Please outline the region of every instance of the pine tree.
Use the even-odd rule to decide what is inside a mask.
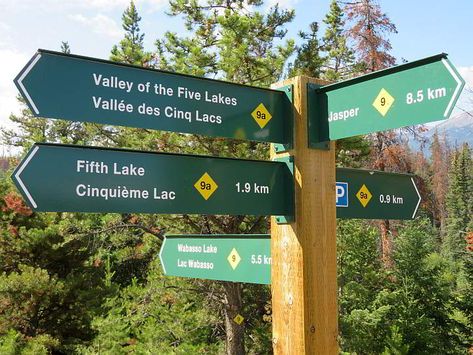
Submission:
[[[466,319],[466,324],[467,332],[466,343],[470,345],[470,352],[471,350],[471,344],[473,344],[473,216],[472,221],[469,226],[467,236],[466,234],[467,246],[461,272],[463,277],[462,278],[461,283],[459,282],[460,307]]]
[[[48,353],[52,351],[66,352],[74,347],[77,343],[90,341],[95,336],[90,326],[91,320],[98,310],[106,291],[101,278],[101,268],[92,267],[89,259],[95,251],[91,246],[88,239],[72,233],[84,223],[71,215],[34,213],[14,190],[9,176],[4,176],[0,181],[0,339],[6,334],[15,334],[12,340],[20,348],[48,349],[42,353]]]
[[[362,0],[353,2],[348,2],[343,9],[347,15],[347,28],[345,33],[353,42],[353,47],[357,61],[360,65],[361,72],[370,72],[386,68],[395,64],[395,58],[390,54],[391,44],[387,36],[392,33],[397,33],[395,25],[390,20],[387,15],[382,12],[379,4],[373,0]],[[385,170],[410,172],[409,166],[410,162],[402,158],[406,156],[403,145],[399,141],[398,136],[394,131],[388,132],[378,132],[370,136],[372,142],[371,159],[371,168],[384,171]],[[379,224],[381,235],[381,256],[386,267],[392,267],[393,234],[389,220],[381,220]]]
[[[446,197],[446,206],[448,216],[446,222],[446,227],[445,250],[447,254],[453,260],[462,260],[465,253],[466,244],[465,237],[468,232],[468,227],[471,222],[473,214],[473,184],[472,155],[469,146],[465,143],[460,149],[454,152],[449,175],[450,185]]]
[[[313,21],[310,25],[310,34],[302,31],[298,34],[304,42],[301,46],[296,49],[297,55],[292,67],[289,72],[289,78],[298,75],[304,75],[316,78],[320,78],[322,73],[322,68],[326,61],[321,55],[321,50],[322,46],[319,44],[318,33],[318,23]]]
[[[122,26],[125,31],[125,38],[121,40],[119,45],[115,45],[112,50],[110,59],[114,61],[131,64],[142,66],[150,66],[150,64],[152,57],[150,53],[144,51],[144,33],[141,33],[139,26],[141,18],[138,14],[134,1],[131,1],[129,7],[124,12],[122,16]]]
[[[71,53],[71,49],[68,42],[66,41],[62,41],[61,44],[61,52],[66,54],[70,54]]]
[[[347,31],[348,37],[352,39],[354,43],[354,49],[358,60],[365,65],[365,71],[370,72],[386,68],[394,65],[396,60],[389,52],[392,48],[389,40],[385,36],[393,33],[397,33],[396,26],[390,20],[387,15],[382,12],[379,4],[372,0],[361,0],[347,3],[344,9],[347,15],[347,19],[350,25]]]
[[[437,132],[435,132],[432,138],[432,142],[430,147],[432,164],[431,168],[432,174],[431,180],[434,203],[435,203],[434,209],[437,213],[433,216],[439,223],[441,232],[441,236],[443,236],[445,232],[445,221],[447,216],[446,205],[446,195],[448,187],[449,152],[449,150],[445,139],[440,139]]]
[[[203,2],[180,0],[171,2],[171,15],[183,17],[189,36],[180,37],[173,33],[166,33],[163,39],[157,41],[159,67],[165,69],[199,76],[214,77],[238,83],[267,87],[282,77],[284,65],[294,49],[293,41],[281,42],[287,32],[283,26],[294,18],[294,11],[282,11],[276,6],[263,13],[257,11],[263,2],[241,0],[226,2],[211,0]],[[216,311],[221,311],[224,319],[226,351],[229,354],[242,354],[247,349],[255,348],[253,339],[257,337],[270,348],[271,341],[268,335],[260,336],[252,324],[263,324],[260,320],[266,313],[265,306],[270,295],[267,287],[260,286],[256,287],[235,283],[219,283],[218,288],[221,302],[215,303]],[[186,143],[181,144],[181,148],[196,153],[244,158],[268,158],[268,146],[264,144],[207,138],[196,136],[186,136]],[[245,216],[206,216],[202,217],[184,216],[185,229],[194,228],[199,233],[251,233],[268,231],[265,218]],[[233,320],[238,313],[251,322],[237,323]],[[264,300],[255,304],[254,299]],[[200,291],[208,294],[204,288]]]
[[[376,230],[368,225],[365,221],[355,220],[337,220],[337,261],[339,296],[339,318],[341,338],[340,343],[343,350],[352,353],[381,353],[383,342],[389,308],[376,304],[376,298],[386,285],[386,275],[382,269],[380,261],[377,255],[378,246]]]
[[[338,81],[342,79],[345,79],[351,75],[354,63],[354,53],[348,46],[346,38],[344,34],[344,26],[345,24],[343,12],[336,0],[331,1],[329,14],[328,12],[323,21],[327,26],[324,36],[322,40],[323,44],[322,48],[327,54],[326,58],[324,78],[329,81]]]
[[[409,353],[421,353],[456,354],[461,353],[463,330],[455,315],[458,311],[454,290],[456,285],[450,274],[447,260],[440,255],[439,250],[438,237],[430,222],[424,219],[407,223],[400,231],[395,243],[393,278],[391,302],[392,306],[392,321],[398,328],[404,342],[409,348]]]
[[[202,4],[192,1],[185,0],[181,1],[171,1],[171,15],[184,17],[186,28],[192,35],[181,39],[174,33],[166,32],[165,38],[157,41],[158,53],[158,62],[163,69],[170,69],[177,72],[191,74],[199,76],[216,76],[231,82],[267,87],[281,77],[284,64],[295,48],[293,41],[288,41],[279,45],[275,45],[274,41],[283,39],[287,31],[282,27],[294,18],[294,11],[281,10],[276,6],[268,10],[264,15],[255,10],[263,3],[251,1],[240,0],[223,3],[217,0],[209,0]]]
[[[343,17],[343,12],[335,0],[333,0],[330,7],[330,12],[325,16],[324,23],[328,25],[321,44],[318,38],[319,25],[315,22],[311,23],[310,27],[311,33],[300,32],[299,36],[304,40],[303,44],[296,49],[297,55],[295,61],[289,69],[289,76],[304,75],[329,81],[338,81],[348,77],[353,69],[354,58],[354,54],[348,47],[343,31],[344,22]],[[369,153],[369,145],[365,138],[360,136],[343,139],[337,142],[337,162],[341,166],[359,167],[363,159],[367,157]]]

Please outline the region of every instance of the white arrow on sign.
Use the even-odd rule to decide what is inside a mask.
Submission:
[[[457,98],[461,89],[463,85],[463,81],[452,67],[450,63],[446,60],[442,58],[442,62],[454,79],[456,81],[457,85],[452,96],[450,101],[444,113],[444,118],[448,118],[449,115],[452,108],[453,104]]]
[[[23,171],[34,156],[39,149],[37,145],[32,151],[30,155],[22,162],[24,163],[20,165],[14,176],[20,186],[24,192],[31,204],[34,208],[37,208],[37,205],[30,193],[21,179],[20,176]]]
[[[37,107],[33,101],[30,95],[23,84],[23,81],[28,74],[39,60],[41,58],[41,54],[37,53],[32,59],[31,61],[24,71],[19,77],[16,81],[23,95],[26,99],[37,116],[39,113],[39,111]]]
[[[415,209],[413,213],[412,218],[416,217],[415,216],[421,201],[421,196],[417,188],[413,178],[411,176],[411,181],[413,185],[418,196],[418,201]]]

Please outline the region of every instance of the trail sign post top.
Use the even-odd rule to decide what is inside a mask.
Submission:
[[[35,144],[14,172],[13,179],[25,199],[34,210],[43,211],[144,213],[168,213],[282,215],[292,216],[294,212],[293,191],[293,176],[287,163],[244,160],[175,154],[157,153],[112,149],[46,144]]]
[[[273,90],[196,77],[129,65],[92,58],[49,51],[39,50],[14,80],[16,85],[35,116],[153,129],[276,143],[292,144],[291,120],[293,111],[290,100],[284,91]]]
[[[320,142],[391,129],[445,119],[449,117],[465,83],[454,67],[449,61],[445,53],[404,64],[341,82],[321,87],[309,86],[309,144],[314,147]]]

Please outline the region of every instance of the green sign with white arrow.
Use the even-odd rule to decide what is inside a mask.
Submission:
[[[308,94],[309,144],[314,147],[321,142],[419,124],[448,118],[452,111],[464,85],[464,81],[447,58],[445,53],[376,72],[349,80],[321,87],[309,85]]]
[[[35,144],[13,173],[13,180],[29,205],[37,211],[103,212],[136,213],[163,213],[257,215],[281,215],[294,216],[294,187],[290,164],[281,162],[257,161],[135,151],[46,144]]]
[[[39,50],[15,79],[15,83],[34,115],[42,117],[162,130],[232,138],[288,144],[292,144],[292,105],[286,92],[242,85],[145,68],[85,57],[43,50]]]
[[[336,196],[337,218],[385,219],[414,219],[421,201],[421,197],[415,183],[413,175],[406,174],[390,173],[379,171],[372,171],[359,169],[337,168],[336,173]]]
[[[166,236],[161,248],[159,256],[164,273],[169,276],[176,276],[205,279],[263,284],[270,284],[271,276],[271,264],[270,241],[269,235],[197,235],[193,236],[185,235]]]

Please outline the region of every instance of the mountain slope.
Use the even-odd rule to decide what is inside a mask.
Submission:
[[[426,134],[429,138],[437,131],[439,135],[445,134],[448,141],[451,147],[459,146],[466,142],[473,147],[473,112],[465,112],[449,119],[444,121],[436,126],[431,128]]]

